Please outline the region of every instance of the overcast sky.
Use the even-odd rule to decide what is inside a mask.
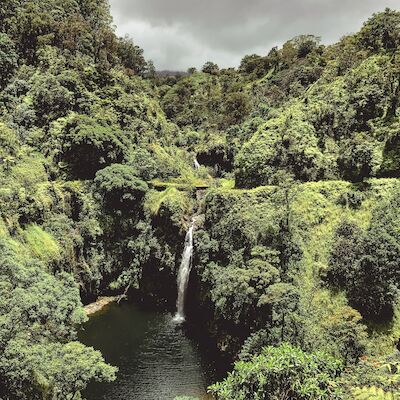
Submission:
[[[133,38],[136,43],[144,49],[146,59],[153,60],[157,69],[186,70],[190,66],[200,67],[207,61],[214,61],[222,67],[238,66],[242,57],[247,54],[257,53],[264,56],[273,46],[281,45],[287,40],[299,34],[314,34],[322,37],[323,43],[333,43],[346,34],[356,32],[367,18],[374,12],[383,10],[387,7],[400,9],[400,0],[110,0],[111,10],[119,36],[127,34]]]

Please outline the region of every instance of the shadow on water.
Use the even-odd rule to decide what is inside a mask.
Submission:
[[[128,302],[120,305],[112,304],[98,314],[91,317],[80,334],[79,339],[84,343],[101,351],[107,361],[119,368],[117,381],[110,384],[92,383],[85,392],[83,396],[89,400],[172,400],[177,396],[192,396],[201,399],[208,399],[206,391],[207,386],[223,377],[226,367],[220,358],[216,347],[198,327],[191,325],[178,325],[172,321],[172,314],[145,309],[140,306]]]

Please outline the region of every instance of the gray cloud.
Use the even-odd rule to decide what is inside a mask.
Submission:
[[[273,46],[282,44],[287,40],[299,34],[314,34],[322,37],[323,43],[331,43],[339,39],[343,35],[357,31],[365,20],[374,12],[381,11],[386,7],[399,8],[399,0],[196,0],[110,0],[111,10],[118,35],[130,35],[145,51],[146,58],[154,60],[157,69],[174,69],[185,70],[191,66],[201,67],[206,61],[211,60],[224,67],[237,66],[244,55],[253,53],[266,54]]]

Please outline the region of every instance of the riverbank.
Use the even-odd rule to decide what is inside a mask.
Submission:
[[[110,304],[116,302],[118,298],[116,296],[112,296],[108,297],[104,296],[103,297],[99,297],[96,301],[85,306],[84,309],[86,313],[87,316],[90,316],[100,311]]]

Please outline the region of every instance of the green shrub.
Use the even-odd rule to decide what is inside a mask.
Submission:
[[[394,192],[389,201],[380,202],[374,211],[369,229],[365,233],[353,224],[344,222],[337,228],[336,237],[331,252],[328,274],[328,280],[337,287],[345,289],[351,305],[360,310],[363,315],[376,320],[391,319],[396,301],[399,288],[398,280],[400,275],[400,269],[397,261],[400,256],[400,241],[399,228],[400,224],[397,213],[398,196]]]
[[[148,190],[148,184],[136,176],[136,170],[132,167],[120,164],[114,164],[105,168],[98,172],[94,180],[95,189],[102,199],[104,203],[105,208],[110,211],[117,210],[121,210],[126,211],[133,210],[137,207]]]
[[[67,163],[74,178],[87,179],[93,179],[97,171],[114,163],[120,163],[126,158],[128,150],[128,145],[124,136],[118,127],[107,124],[102,124],[87,116],[78,116],[71,121],[64,127],[62,141],[62,149],[61,160]]]
[[[335,381],[343,370],[340,362],[323,353],[308,354],[286,343],[278,347],[265,347],[261,354],[253,357],[250,361],[240,361],[235,363],[234,369],[223,382],[214,385],[210,387],[211,392],[215,395],[218,400],[245,400],[258,398],[268,400],[285,398],[307,400],[340,399],[340,390]]]
[[[354,182],[359,182],[371,176],[374,165],[373,153],[374,149],[372,144],[369,144],[367,140],[359,140],[344,141],[342,150],[338,158],[338,167],[341,175],[344,180],[348,180]]]
[[[318,145],[315,129],[307,120],[301,104],[293,103],[276,116],[264,124],[242,148],[235,161],[236,168],[235,175],[237,187],[252,187],[276,183],[280,181],[279,176],[283,171],[301,180],[315,180],[323,176],[324,157]]]

